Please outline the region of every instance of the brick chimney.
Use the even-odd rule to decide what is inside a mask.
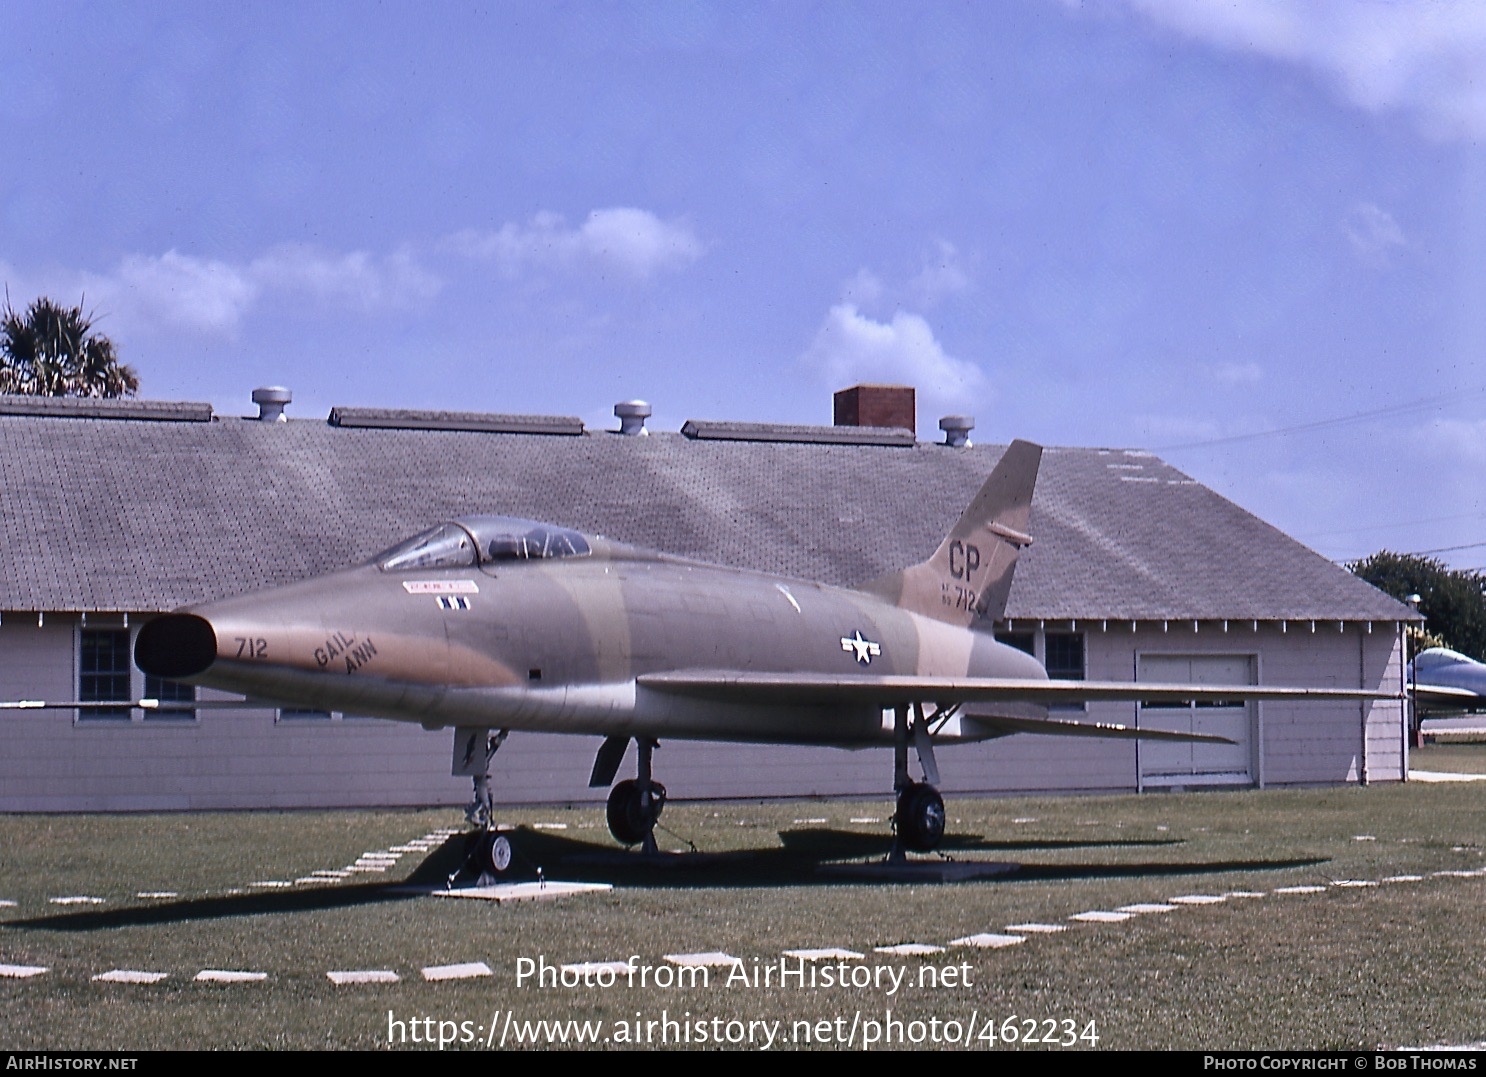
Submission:
[[[834,393],[834,426],[863,426],[899,428],[916,431],[916,408],[915,389],[910,386],[878,385],[859,385]]]

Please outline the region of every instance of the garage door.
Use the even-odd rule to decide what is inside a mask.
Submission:
[[[1254,717],[1252,704],[1236,702],[1196,704],[1142,704],[1139,709],[1139,726],[1146,728],[1219,735],[1236,743],[1232,744],[1183,743],[1139,741],[1141,785],[1158,786],[1201,784],[1250,784],[1254,781],[1253,738]],[[1253,655],[1212,655],[1190,656],[1147,654],[1139,656],[1138,681],[1172,683],[1247,685],[1255,683]]]

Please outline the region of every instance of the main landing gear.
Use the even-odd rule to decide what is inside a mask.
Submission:
[[[611,834],[622,844],[629,846],[640,845],[642,853],[653,854],[659,852],[654,835],[655,825],[665,805],[667,794],[664,785],[654,780],[652,774],[652,756],[659,743],[655,739],[639,737],[636,741],[638,758],[637,777],[614,785],[607,802],[606,817]],[[628,737],[608,737],[598,752],[590,779],[590,787],[601,788],[613,781],[628,744]]]
[[[888,861],[895,864],[906,862],[906,852],[932,852],[940,844],[945,830],[946,816],[943,800],[934,785],[940,780],[922,704],[914,704],[914,717],[910,724],[908,705],[898,705],[894,712],[894,789],[897,797],[894,818],[894,838]],[[917,782],[910,780],[908,765],[908,747],[912,739],[927,781]]]

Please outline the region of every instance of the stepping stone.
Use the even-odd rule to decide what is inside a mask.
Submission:
[[[674,954],[664,955],[663,959],[679,966],[688,967],[711,967],[730,966],[742,964],[742,959],[723,952],[714,951],[685,954]]]
[[[628,962],[617,961],[607,962],[586,962],[561,965],[559,971],[584,977],[590,977],[606,973],[627,977],[632,967]]]
[[[96,905],[105,903],[105,899],[100,897],[80,895],[70,896],[53,897],[49,899],[52,904],[67,906],[74,905]]]
[[[482,900],[493,901],[497,903],[532,901],[548,901],[571,895],[612,891],[612,883],[587,883],[549,880],[539,882],[510,883],[462,887],[449,890],[439,887],[429,889],[415,888],[414,892],[425,893],[430,897]]]
[[[841,948],[823,948],[819,949],[801,949],[784,951],[784,956],[810,961],[825,960],[862,960],[865,955],[861,953]]]
[[[1068,918],[1073,921],[1084,922],[1112,923],[1121,922],[1132,918],[1132,914],[1127,912],[1105,911],[1095,910],[1072,915]]]
[[[49,971],[49,967],[44,967],[20,965],[0,964],[0,978],[24,979],[40,975]]]
[[[178,892],[172,891],[143,891],[136,894],[137,899],[152,900],[163,900],[174,899],[179,896]]]
[[[1051,934],[1066,931],[1068,926],[1063,924],[1029,923],[1007,925],[1006,931],[1011,933],[1026,934]]]
[[[990,933],[981,933],[960,938],[951,941],[950,946],[959,946],[988,949],[1005,947],[1018,944],[1026,941],[1026,937],[1021,935]]]
[[[1285,887],[1277,888],[1272,892],[1276,894],[1306,894],[1321,893],[1325,891],[1327,887],[1316,885],[1295,885]]]
[[[895,945],[874,948],[874,952],[892,954],[902,956],[926,956],[946,952],[944,947],[920,943],[904,943]]]
[[[558,831],[568,829],[568,824],[556,822],[541,822],[532,824],[532,829],[537,830],[551,830]]]
[[[1245,891],[1228,891],[1223,896],[1227,898],[1241,899],[1261,898],[1265,896],[1263,892]]]
[[[152,984],[157,983],[167,978],[168,973],[135,970],[115,969],[105,973],[94,975],[91,979],[97,982],[105,982],[139,984]]]
[[[1416,882],[1423,881],[1424,876],[1415,874],[1402,874],[1385,878],[1381,881],[1387,883]]]
[[[193,980],[201,982],[238,983],[260,982],[267,980],[267,973],[251,971],[204,969],[197,973]]]
[[[1172,912],[1179,906],[1163,903],[1137,903],[1120,907],[1117,911],[1135,915]]]
[[[808,825],[825,824],[829,821],[825,818],[800,818],[793,820],[793,825]]]
[[[1348,879],[1334,881],[1332,885],[1339,888],[1360,888],[1373,887],[1379,884],[1373,880],[1362,880]]]
[[[482,961],[449,965],[426,967],[421,970],[422,974],[427,981],[439,981],[493,976],[491,969]]]
[[[327,971],[326,976],[336,985],[371,983],[394,983],[399,982],[399,977],[395,972],[388,970],[349,970],[345,971]]]
[[[0,908],[12,908],[17,907],[17,902],[9,899],[0,899]]]
[[[1219,895],[1183,895],[1170,898],[1169,903],[1180,905],[1209,905],[1221,903],[1227,900],[1225,896]]]

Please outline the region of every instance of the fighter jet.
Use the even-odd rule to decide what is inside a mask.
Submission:
[[[503,516],[473,515],[438,524],[357,567],[277,589],[186,608],[150,621],[137,635],[135,663],[149,674],[289,705],[397,719],[456,729],[454,773],[474,778],[473,823],[490,825],[490,759],[509,731],[542,731],[601,737],[590,785],[612,784],[630,739],[638,745],[638,774],[613,786],[606,809],[610,830],[620,842],[655,851],[654,828],[667,794],[652,772],[653,751],[661,738],[894,749],[894,858],[937,847],[946,825],[934,748],[1021,732],[1207,740],[1219,738],[1048,718],[1048,704],[1101,699],[1160,701],[1384,697],[1366,691],[1053,681],[1033,657],[995,640],[991,628],[1004,611],[1019,552],[1032,542],[1028,524],[1041,447],[1014,441],[949,534],[926,561],[850,590],[639,549],[561,526]],[[493,867],[509,854],[503,842],[491,838]],[[909,746],[917,753],[923,780],[909,776]]]
[[[1486,711],[1486,665],[1454,650],[1441,647],[1422,650],[1408,666],[1408,679],[1419,716],[1426,718],[1443,718]]]

